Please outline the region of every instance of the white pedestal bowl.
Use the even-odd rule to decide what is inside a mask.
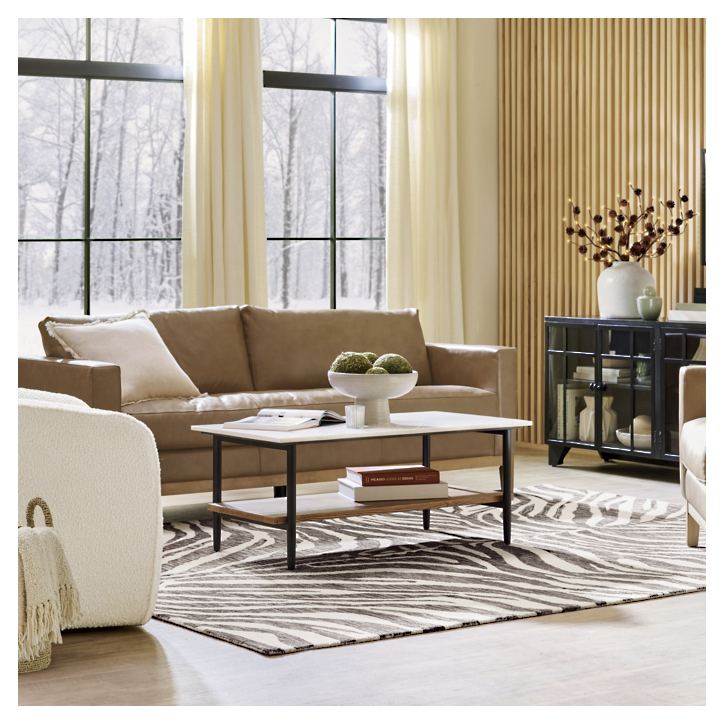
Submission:
[[[331,386],[337,391],[354,399],[356,404],[365,406],[365,425],[372,426],[385,425],[390,423],[389,399],[400,397],[411,391],[416,384],[418,377],[417,371],[405,374],[363,374],[341,373],[329,371],[328,378]]]

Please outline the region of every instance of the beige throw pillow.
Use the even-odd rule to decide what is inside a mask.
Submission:
[[[73,358],[102,361],[117,364],[121,370],[121,405],[159,398],[187,398],[199,396],[200,391],[175,360],[145,312],[138,312],[124,318],[83,324],[71,324],[49,321],[45,324],[47,330]]]

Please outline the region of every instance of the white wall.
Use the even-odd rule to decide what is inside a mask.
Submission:
[[[458,19],[458,63],[459,206],[463,276],[464,331],[466,343],[498,344],[498,138],[497,49],[497,19]]]

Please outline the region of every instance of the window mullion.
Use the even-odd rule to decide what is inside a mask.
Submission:
[[[83,227],[84,231],[83,264],[83,303],[85,315],[90,315],[91,284],[90,273],[91,258],[90,189],[91,180],[90,169],[90,161],[91,149],[90,145],[91,121],[91,78],[86,78],[84,82],[85,88],[84,101],[84,152],[83,175]],[[86,38],[85,57],[88,62],[91,58],[91,18],[86,18],[85,24]]]
[[[331,112],[330,135],[330,251],[329,262],[330,306],[332,310],[337,308],[337,287],[336,264],[337,250],[336,239],[337,233],[336,224],[337,220],[336,209],[336,108],[336,93],[331,91]]]

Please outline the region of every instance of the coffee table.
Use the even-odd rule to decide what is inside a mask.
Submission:
[[[532,421],[436,411],[391,414],[390,425],[352,429],[343,424],[329,425],[289,432],[229,429],[220,424],[192,426],[192,430],[212,436],[213,458],[213,481],[212,502],[208,506],[213,518],[213,549],[218,552],[221,547],[221,517],[226,516],[268,525],[285,527],[287,534],[287,568],[293,570],[296,565],[296,522],[415,510],[423,510],[423,529],[430,528],[430,509],[466,504],[480,504],[502,508],[503,540],[508,545],[511,540],[511,507],[513,488],[512,438],[514,430],[530,426]],[[501,491],[479,492],[451,487],[446,498],[358,503],[338,493],[310,494],[297,497],[296,483],[297,463],[297,446],[301,444],[322,444],[333,441],[420,436],[422,441],[421,460],[423,465],[430,466],[430,440],[432,435],[462,432],[477,432],[500,435],[503,443],[502,462],[500,469]],[[282,450],[286,453],[286,486],[275,487],[275,498],[269,498],[222,502],[222,447],[224,443]]]

